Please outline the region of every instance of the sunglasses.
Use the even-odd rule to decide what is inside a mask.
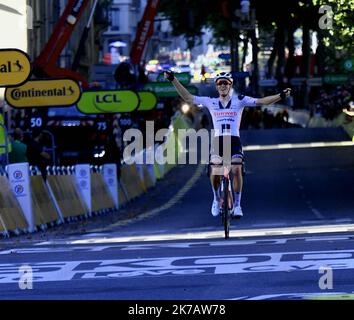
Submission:
[[[217,86],[226,85],[224,86],[230,85],[230,82],[226,81],[219,81],[218,83],[217,81]]]

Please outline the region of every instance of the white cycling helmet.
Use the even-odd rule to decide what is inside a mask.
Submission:
[[[214,83],[215,83],[220,79],[225,79],[231,82],[232,85],[233,83],[233,79],[231,74],[232,73],[222,72],[216,75],[214,79]]]

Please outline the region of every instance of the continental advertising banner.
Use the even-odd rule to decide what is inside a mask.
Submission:
[[[71,79],[48,79],[44,80],[35,80],[26,82],[24,85],[12,88],[7,88],[5,92],[5,99],[9,105],[15,108],[29,108],[52,107],[60,107],[71,106],[79,101],[81,96],[81,90],[79,84],[75,81]]]
[[[0,87],[7,87],[18,86],[24,83],[29,79],[31,72],[31,65],[30,60],[27,54],[21,50],[15,49],[0,49]]]

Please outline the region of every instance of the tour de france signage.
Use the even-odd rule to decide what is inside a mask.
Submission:
[[[28,55],[24,52],[18,49],[0,49],[0,87],[9,87],[18,86],[26,82],[29,78],[31,74],[31,63]]]
[[[105,91],[89,91],[83,92],[82,96],[80,100],[77,104],[77,109],[81,112],[85,114],[94,114],[111,113],[130,112],[135,111],[139,107],[140,101],[138,94],[136,92],[128,90],[109,90]]]
[[[6,89],[5,94],[5,99],[9,105],[15,108],[28,108],[51,107],[63,107],[75,105],[80,100],[81,94],[81,90],[79,85],[75,80],[69,79],[47,79],[45,80],[35,80],[27,82],[21,86]]]

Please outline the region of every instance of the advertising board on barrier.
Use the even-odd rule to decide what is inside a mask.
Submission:
[[[7,167],[8,174],[9,180],[12,190],[20,205],[24,214],[26,219],[29,226],[29,231],[32,232],[35,230],[35,224],[32,205],[31,194],[30,178],[29,169],[29,163],[18,163],[16,164],[12,164]]]
[[[79,85],[76,81],[69,79],[49,79],[45,80],[37,80],[29,81],[22,86],[11,88],[7,88],[5,92],[5,97],[8,104],[15,108],[50,107],[59,106],[57,107],[71,106],[79,101],[81,94],[81,90]]]
[[[17,86],[22,84],[26,82],[30,76],[31,72],[31,64],[28,55],[24,52],[18,49],[0,49],[0,87],[6,87]]]
[[[117,175],[117,168],[116,164],[105,164],[103,167],[103,177],[108,189],[115,204],[116,208],[119,208],[118,186]]]
[[[78,188],[81,194],[90,213],[92,212],[91,190],[91,182],[90,165],[88,164],[81,164],[75,166],[75,175]]]

